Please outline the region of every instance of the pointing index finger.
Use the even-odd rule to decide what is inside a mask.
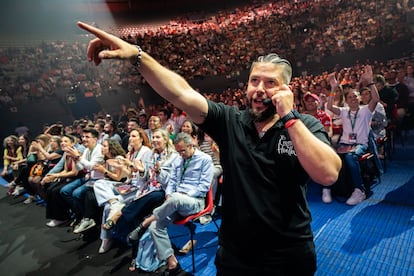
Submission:
[[[107,33],[101,30],[83,22],[79,21],[78,20],[77,24],[79,27],[96,36],[101,39],[107,38],[106,37]]]

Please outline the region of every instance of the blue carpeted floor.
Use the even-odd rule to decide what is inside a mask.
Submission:
[[[318,264],[317,275],[414,275],[414,133],[407,135],[407,140],[404,146],[397,142],[392,162],[387,161],[387,172],[381,176],[381,182],[374,185],[371,196],[359,205],[352,207],[336,200],[331,204],[322,203],[320,197],[320,188],[315,186],[309,186],[308,200],[313,217],[312,227],[314,232]],[[196,261],[197,275],[210,276],[215,274],[214,261],[214,253],[217,241],[214,224],[198,227],[197,238],[200,242],[196,246]],[[191,272],[191,256],[189,255],[180,260],[187,270]],[[177,229],[177,233],[183,233],[181,229]]]
[[[315,186],[309,186],[308,198],[313,217],[312,227],[314,232],[318,262],[317,275],[414,275],[414,134],[409,135],[404,147],[397,143],[392,162],[387,161],[387,172],[382,176],[381,183],[377,183],[372,189],[373,193],[367,200],[354,207],[350,207],[339,201],[335,201],[331,204],[322,204],[320,197],[320,188]],[[195,250],[197,275],[210,276],[215,274],[214,258],[217,245],[217,230],[214,224],[197,225],[196,234],[197,243]],[[53,256],[45,257],[30,270],[13,273],[10,266],[5,270],[5,266],[8,262],[9,254],[3,254],[0,263],[0,272],[7,271],[10,275],[48,275],[46,267],[54,260]],[[170,229],[171,240],[179,247],[185,244],[189,238],[189,231],[182,226],[173,225]],[[185,271],[191,272],[191,252],[184,256],[177,256]],[[65,264],[78,268],[69,270],[67,274],[86,275],[89,270],[78,264]],[[78,260],[83,265],[91,263],[104,256],[95,254],[87,257],[83,254]],[[0,251],[5,250],[7,244],[13,241],[7,241],[7,235],[2,235],[0,247]],[[105,257],[112,261],[126,256],[121,254],[110,255]],[[44,212],[42,207],[28,208],[26,212]],[[70,248],[72,254],[74,250],[83,251],[85,247],[92,246],[85,243],[84,247]],[[8,208],[23,208],[20,203],[9,204]],[[0,219],[0,228],[6,221],[7,215],[3,214]],[[44,236],[54,230],[45,228],[41,230]],[[111,275],[110,268],[105,268],[106,274]],[[126,264],[119,271],[127,271]],[[32,248],[33,251],[41,251],[41,248]],[[96,252],[96,244],[91,252]],[[7,197],[3,192],[1,197]],[[3,206],[2,212],[7,212]],[[43,220],[39,225],[45,225]],[[142,273],[138,275],[149,275]]]

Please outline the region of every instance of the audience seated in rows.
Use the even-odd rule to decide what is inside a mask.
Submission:
[[[335,114],[341,117],[342,121],[342,134],[339,141],[337,152],[342,155],[351,175],[354,190],[351,196],[346,202],[349,205],[356,205],[363,201],[367,196],[365,192],[364,184],[359,163],[359,158],[368,151],[369,136],[371,129],[371,120],[372,114],[375,110],[377,104],[380,99],[377,88],[372,82],[373,78],[372,66],[366,65],[360,81],[371,89],[371,99],[367,105],[360,105],[360,91],[352,90],[345,95],[345,100],[349,107],[338,107],[333,105],[333,100],[334,94],[330,95],[327,108]],[[331,202],[331,197],[329,188],[324,187],[322,198],[324,202]],[[338,83],[334,76],[331,77],[331,86],[334,92]]]

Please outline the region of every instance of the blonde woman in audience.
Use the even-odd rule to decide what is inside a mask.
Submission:
[[[112,211],[103,227],[105,229],[112,228],[116,223],[125,226],[117,228],[121,231],[130,231],[140,224],[144,217],[150,214],[154,208],[162,204],[165,199],[165,189],[168,183],[173,165],[175,161],[179,156],[170,140],[168,131],[160,128],[153,132],[152,150],[144,154],[140,160],[136,162],[135,166],[137,175],[133,182],[138,187],[134,200],[129,203],[124,207],[115,212]],[[101,231],[102,244],[99,252],[104,254],[110,247],[111,241],[107,231]],[[132,268],[135,268],[135,261],[131,262]],[[123,233],[118,234],[123,236]]]

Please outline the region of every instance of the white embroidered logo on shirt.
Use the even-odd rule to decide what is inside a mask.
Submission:
[[[293,147],[293,144],[291,140],[287,141],[287,140],[286,136],[282,135],[281,135],[278,142],[277,150],[278,154],[286,154],[290,156],[296,156],[296,153]]]

